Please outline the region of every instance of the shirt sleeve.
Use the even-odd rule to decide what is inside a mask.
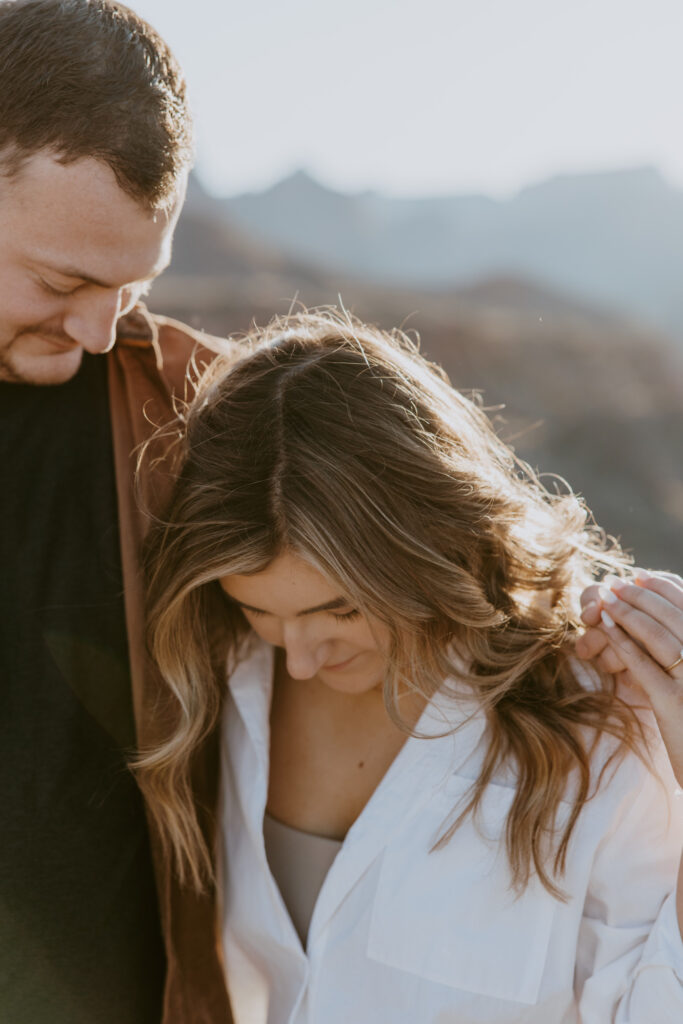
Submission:
[[[674,888],[683,844],[683,798],[677,787],[663,748],[658,751],[654,773],[631,757],[619,783],[620,792],[611,825],[596,852],[580,928],[577,954],[576,985],[581,1024],[679,1024],[683,1021],[683,942],[677,923]]]

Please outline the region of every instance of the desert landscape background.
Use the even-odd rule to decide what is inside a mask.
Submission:
[[[266,191],[227,199],[213,198],[194,177],[176,236],[172,266],[155,285],[148,301],[150,308],[218,335],[236,334],[296,305],[338,304],[386,328],[397,326],[419,334],[423,351],[445,368],[456,388],[480,391],[501,435],[537,470],[562,476],[585,498],[600,525],[634,554],[638,565],[683,571],[683,194],[650,168],[622,172],[568,176],[549,180],[504,201],[478,196],[458,196],[420,200],[390,199],[374,193],[347,195],[331,191],[300,171]]]

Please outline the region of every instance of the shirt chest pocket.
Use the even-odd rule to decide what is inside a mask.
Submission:
[[[502,1000],[531,1004],[537,1002],[557,903],[535,878],[518,898],[512,890],[504,845],[505,820],[515,792],[508,787],[491,784],[487,790],[477,825],[468,818],[444,848],[429,852],[449,811],[468,791],[472,781],[454,775],[436,800],[385,849],[372,911],[367,952],[370,958],[441,985]]]

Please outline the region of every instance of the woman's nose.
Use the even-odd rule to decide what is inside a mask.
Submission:
[[[308,679],[314,676],[319,669],[324,663],[327,653],[328,643],[313,633],[305,624],[297,622],[283,624],[283,644],[286,656],[287,670],[291,677],[297,679]]]

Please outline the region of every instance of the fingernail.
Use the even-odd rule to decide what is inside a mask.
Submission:
[[[616,576],[609,574],[611,575],[606,576],[602,582],[604,586],[608,587],[609,589],[617,592],[629,586],[631,580]]]
[[[599,590],[600,597],[603,603],[610,604],[612,605],[617,603],[618,599],[611,591],[605,587],[601,586]]]
[[[640,581],[645,581],[649,580],[653,578],[652,574],[646,570],[642,569],[636,569],[633,575],[635,580]]]
[[[600,605],[596,601],[591,601],[586,606],[581,609],[580,618],[585,625],[590,626],[594,624],[596,615],[599,616]]]
[[[601,616],[602,621],[606,627],[611,628],[615,628],[615,622],[608,613],[602,609]]]

